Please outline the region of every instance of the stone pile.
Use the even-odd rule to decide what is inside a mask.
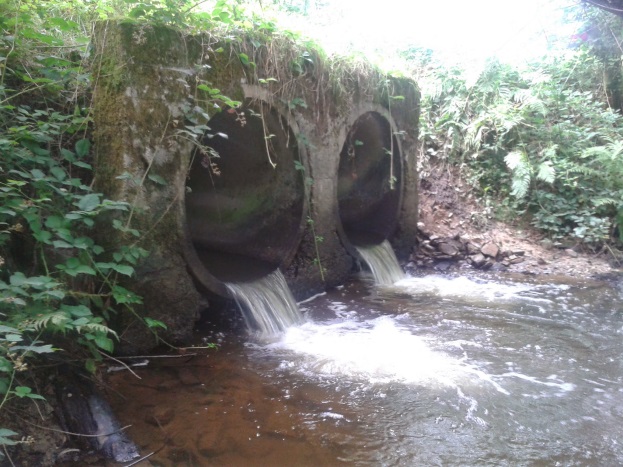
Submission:
[[[417,241],[410,258],[407,268],[432,268],[444,271],[450,268],[454,265],[461,266],[467,265],[477,269],[504,271],[512,265],[521,263],[525,261],[525,250],[502,250],[500,246],[493,242],[481,239],[472,239],[457,233],[451,237],[443,237],[435,234],[420,222],[418,226]]]

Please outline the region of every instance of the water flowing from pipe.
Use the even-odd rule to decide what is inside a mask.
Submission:
[[[252,331],[257,331],[262,335],[266,336],[279,334],[294,325],[302,324],[304,319],[289,288],[281,271],[277,269],[263,278],[247,283],[227,283],[226,286],[241,310],[248,329]]]
[[[400,280],[405,278],[405,275],[399,264],[391,245],[386,239],[381,244],[368,246],[356,246],[357,250],[372,273],[376,284],[381,285],[391,285]]]

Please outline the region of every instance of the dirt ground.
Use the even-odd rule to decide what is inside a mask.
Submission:
[[[442,165],[423,168],[420,174],[419,201],[419,226],[426,234],[444,238],[460,238],[463,243],[467,242],[483,245],[491,242],[498,246],[501,252],[520,252],[522,261],[499,268],[511,272],[534,275],[543,274],[588,278],[602,278],[617,274],[620,270],[621,265],[612,264],[612,256],[602,252],[596,254],[578,244],[556,245],[524,221],[519,220],[513,225],[506,224],[493,219],[491,208],[478,201],[469,183],[458,176],[456,171]],[[474,270],[473,266],[463,259],[456,259],[450,266],[444,264],[443,269],[460,270],[467,269]],[[439,261],[429,261],[424,269],[436,268]]]

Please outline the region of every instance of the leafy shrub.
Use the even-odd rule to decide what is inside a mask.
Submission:
[[[123,309],[132,312],[132,305],[141,303],[141,298],[120,285],[119,278],[133,275],[135,264],[148,253],[129,240],[140,234],[122,223],[123,213],[129,209],[128,204],[108,200],[91,189],[88,89],[91,77],[81,64],[87,51],[79,18],[70,19],[73,14],[93,14],[78,2],[67,2],[49,6],[35,2],[9,2],[0,7],[0,185],[0,409],[14,398],[43,398],[25,384],[27,372],[37,365],[38,359],[59,350],[57,346],[66,344],[84,351],[80,357],[91,372],[104,354],[113,352],[116,333],[107,325],[111,315]],[[95,226],[121,229],[128,237],[128,243],[108,251],[96,243]],[[0,446],[15,444],[15,432],[0,428]]]
[[[508,197],[514,198],[513,206],[517,213],[528,217],[534,225],[555,239],[572,238],[594,248],[613,238],[614,231],[623,232],[623,123],[620,113],[608,107],[601,79],[604,64],[586,48],[558,54],[520,70],[492,59],[477,75],[455,67],[425,64],[430,72],[421,79],[423,90],[421,132],[425,157],[432,157],[463,167],[470,179],[476,181],[483,195],[493,196],[509,207]],[[410,59],[418,61],[422,57],[412,50]]]

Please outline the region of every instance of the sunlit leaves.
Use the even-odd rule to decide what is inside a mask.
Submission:
[[[518,213],[526,213],[532,224],[556,240],[570,235],[585,243],[597,246],[606,239],[605,234],[623,230],[623,175],[623,118],[606,105],[603,92],[604,62],[581,48],[564,56],[550,57],[521,70],[492,61],[480,70],[477,79],[457,67],[431,67],[431,58],[415,53],[411,55],[425,60],[430,76],[420,81],[423,91],[420,134],[424,145],[423,156],[443,159],[462,168],[487,197],[498,197],[501,214],[515,219]]]

